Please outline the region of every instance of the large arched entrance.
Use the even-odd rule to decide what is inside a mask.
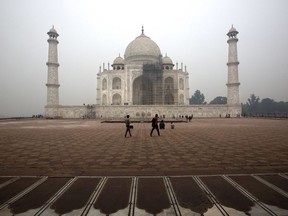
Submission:
[[[153,104],[154,100],[153,93],[153,86],[152,82],[149,78],[142,75],[141,75],[134,80],[133,85],[133,105],[149,105]]]

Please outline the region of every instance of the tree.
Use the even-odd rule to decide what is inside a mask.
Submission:
[[[272,99],[268,98],[265,98],[260,101],[260,97],[253,95],[255,94],[251,94],[249,99],[248,97],[247,102],[246,104],[242,104],[242,112],[245,117],[245,115],[268,116],[272,116],[270,115],[277,116],[286,116],[287,118],[288,110],[288,102],[282,102],[284,101],[276,102]]]
[[[248,112],[253,113],[251,114],[255,114],[259,108],[259,106],[260,102],[259,104],[260,99],[257,95],[256,97],[255,94],[251,94],[250,96],[251,97],[247,99],[248,101]]]
[[[219,96],[215,98],[209,103],[212,104],[227,104],[227,97]]]
[[[278,111],[277,108],[277,103],[272,99],[268,98],[264,98],[263,100],[262,98],[260,105],[261,109],[259,111],[262,113],[270,113],[270,114],[274,113]]]
[[[194,94],[194,96],[193,94],[189,100],[189,103],[192,104],[206,104],[205,99],[204,93],[203,95],[200,91],[201,90],[196,90]]]

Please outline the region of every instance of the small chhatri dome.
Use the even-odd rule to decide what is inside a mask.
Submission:
[[[54,27],[54,25],[53,25],[49,32],[55,33],[58,34]]]
[[[120,55],[119,53],[119,56],[115,58],[115,60],[113,62],[112,66],[114,70],[123,70],[124,68],[124,60]]]
[[[228,37],[236,37],[239,32],[233,27],[233,24],[232,26],[228,33],[227,34]]]
[[[147,62],[155,62],[159,61],[159,57],[161,53],[160,49],[156,43],[144,34],[144,30],[142,27],[142,34],[136,38],[136,39],[131,42],[130,42],[125,51],[124,57],[126,62],[140,61]]]
[[[173,62],[170,57],[167,56],[167,53],[166,56],[162,58],[162,64],[165,65],[163,64],[167,65],[165,64],[169,65],[173,65]]]
[[[111,66],[115,65],[124,64],[124,60],[119,54],[118,58],[117,56],[113,62],[113,65]]]
[[[57,38],[59,35],[56,30],[55,31],[54,24],[51,29],[50,28],[49,32],[46,33],[48,34],[50,38]]]

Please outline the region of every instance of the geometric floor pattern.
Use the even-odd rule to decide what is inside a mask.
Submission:
[[[125,128],[124,123],[102,123],[98,120],[65,119],[57,120],[34,119],[18,120],[0,120],[0,215],[50,215],[144,215],[288,215],[288,121],[277,119],[257,119],[243,118],[219,119],[194,119],[188,123],[174,123],[175,129],[170,129],[170,122],[166,119],[166,128],[160,131],[160,137],[155,133],[150,137],[151,124],[133,122],[132,137],[124,138]]]
[[[288,215],[288,176],[284,174],[240,175],[232,175],[174,176],[170,177],[156,176],[151,177],[143,176],[132,177],[127,176],[99,177],[94,176],[64,177],[52,177],[42,176],[0,177],[0,215],[96,215]]]

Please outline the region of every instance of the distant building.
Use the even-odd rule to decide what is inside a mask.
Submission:
[[[48,41],[49,45],[48,60],[47,64],[48,68],[47,91],[47,104],[45,107],[45,116],[53,118],[80,118],[84,117],[97,118],[121,118],[128,114],[133,118],[141,118],[150,117],[157,113],[168,118],[189,115],[196,117],[215,117],[224,116],[230,114],[231,117],[239,116],[241,112],[241,107],[239,103],[239,83],[238,79],[237,38],[238,33],[233,26],[228,33],[229,55],[228,62],[227,105],[189,105],[189,74],[182,64],[178,68],[178,62],[175,66],[171,58],[166,55],[163,57],[157,44],[144,34],[143,26],[141,35],[135,38],[127,47],[123,59],[120,55],[116,58],[111,66],[103,64],[103,68],[100,67],[97,77],[97,89],[96,104],[79,106],[64,106],[59,104],[59,96],[58,69],[59,65],[57,56],[58,34],[54,27],[48,32],[49,37]]]

